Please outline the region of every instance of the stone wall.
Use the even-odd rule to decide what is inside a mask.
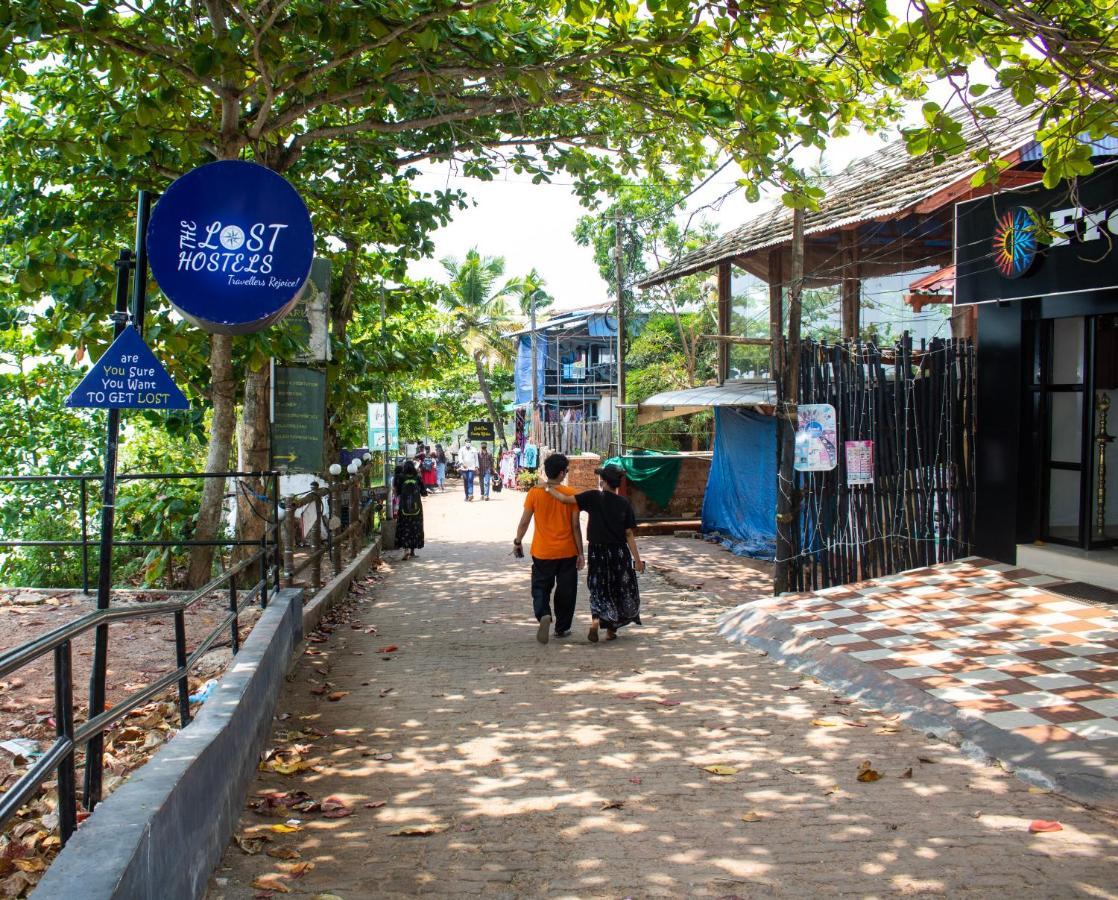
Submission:
[[[696,519],[700,517],[711,461],[710,453],[703,455],[684,455],[678,480],[672,499],[666,509],[657,505],[636,487],[627,484],[624,490],[634,507],[638,520],[647,519]]]

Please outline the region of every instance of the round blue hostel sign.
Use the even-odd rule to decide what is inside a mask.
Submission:
[[[281,319],[293,307],[310,270],[315,248],[309,212],[296,190],[281,175],[254,163],[239,161],[218,161],[197,168],[176,179],[154,207],[147,233],[148,257],[153,277],[176,309],[188,320],[210,333],[245,334],[263,330]]]

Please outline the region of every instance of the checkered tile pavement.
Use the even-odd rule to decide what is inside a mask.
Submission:
[[[794,629],[833,646],[992,725],[1039,742],[1118,738],[1118,610],[1097,607],[1049,593],[1043,588],[1060,580],[973,556],[953,563],[779,599],[783,607],[773,614]]]

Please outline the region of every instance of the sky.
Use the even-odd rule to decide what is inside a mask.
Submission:
[[[558,309],[579,307],[608,300],[606,287],[593,260],[591,248],[578,246],[572,235],[578,219],[588,213],[573,192],[570,181],[560,175],[550,184],[534,185],[528,177],[510,172],[492,182],[481,182],[457,173],[449,163],[428,164],[415,182],[420,189],[457,188],[470,194],[474,206],[458,212],[450,225],[434,233],[435,257],[410,264],[410,277],[444,280],[445,273],[439,261],[448,256],[460,259],[475,246],[482,255],[505,257],[507,277],[522,275],[534,267],[541,273]],[[728,196],[717,208],[706,209],[700,214],[716,225],[720,234],[737,227],[777,202],[764,196],[758,204],[748,204],[741,189]],[[872,136],[858,135],[833,141],[824,157],[828,172],[837,173],[852,160],[872,153],[884,144]],[[681,218],[718,200],[733,188],[742,173],[733,163],[689,199]]]
[[[458,212],[450,225],[434,233],[435,253],[433,258],[411,263],[409,276],[445,280],[440,260],[448,256],[460,259],[475,246],[482,255],[505,257],[507,277],[522,275],[534,267],[542,274],[557,309],[575,308],[609,300],[606,287],[594,263],[591,248],[577,246],[572,234],[579,218],[588,213],[572,192],[571,182],[560,175],[550,184],[533,185],[529,177],[509,172],[490,183],[466,177],[451,163],[433,163],[422,166],[416,185],[427,190],[450,187],[467,191],[474,204],[470,209]],[[827,173],[836,174],[854,160],[869,155],[886,144],[880,136],[857,133],[830,141],[826,153],[796,157],[802,166],[823,164]],[[778,193],[770,192],[756,204],[748,204],[741,189],[726,198],[717,209],[705,209],[701,215],[716,225],[719,235],[738,227],[778,202]],[[741,170],[733,163],[689,199],[680,218],[721,198],[741,177]],[[949,100],[950,86],[943,83],[932,85],[927,97],[943,104]],[[920,103],[913,103],[902,125],[914,124],[920,118]],[[977,63],[971,73],[989,84],[989,71]]]

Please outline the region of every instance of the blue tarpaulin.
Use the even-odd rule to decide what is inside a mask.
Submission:
[[[520,335],[515,370],[515,403],[518,405],[532,403],[532,343],[530,335]],[[545,368],[547,356],[547,341],[544,335],[537,333],[537,368],[538,390],[542,398],[543,391]]]
[[[719,542],[738,555],[770,560],[775,557],[776,461],[776,419],[739,408],[715,407],[715,442],[712,462],[702,510],[703,533],[717,533]]]

